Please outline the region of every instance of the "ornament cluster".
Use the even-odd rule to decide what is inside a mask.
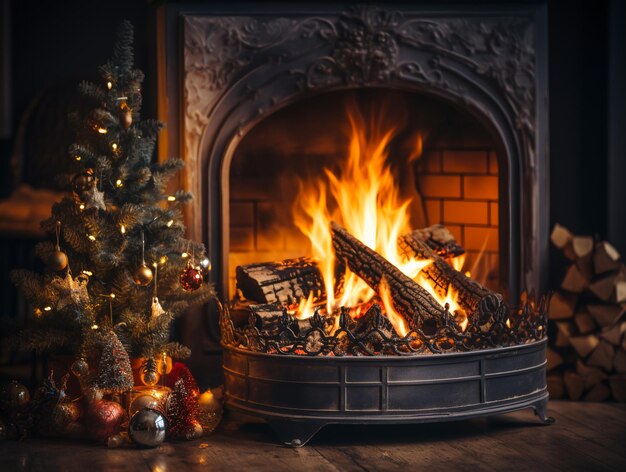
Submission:
[[[59,381],[52,372],[31,398],[30,391],[16,380],[6,384],[0,391],[0,441],[6,439],[24,439],[32,435],[49,438],[87,439],[106,445],[110,448],[137,446],[145,448],[157,447],[166,440],[193,440],[211,433],[218,425],[223,414],[221,388],[201,392],[193,376],[184,364],[176,363],[160,385],[135,387],[129,392],[121,392],[116,388],[108,389],[109,394],[102,397],[82,396],[74,399],[68,392],[68,378],[78,372],[81,380],[89,371],[82,360],[76,360],[71,367],[73,374],[65,374]]]

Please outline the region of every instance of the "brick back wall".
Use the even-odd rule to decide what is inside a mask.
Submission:
[[[477,264],[472,273],[478,280],[494,288],[498,288],[498,170],[495,152],[487,148],[459,150],[455,149],[440,148],[427,151],[416,167],[416,192],[422,195],[428,224],[443,223],[451,230],[457,239],[468,250],[466,267],[470,268],[478,260]],[[265,178],[256,180],[231,181],[230,218],[230,254],[229,258],[230,294],[235,294],[235,269],[238,265],[309,255],[309,241],[291,223],[291,202],[280,201],[271,190],[276,183],[269,183]],[[483,256],[478,257],[484,244]]]
[[[442,223],[448,227],[460,243],[467,251],[467,267],[477,266],[471,275],[495,289],[498,285],[499,266],[498,253],[498,169],[497,156],[492,149],[453,149],[439,148],[427,152],[421,159],[417,168],[416,182],[423,199],[428,224]]]

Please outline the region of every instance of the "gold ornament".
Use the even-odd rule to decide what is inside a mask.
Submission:
[[[136,284],[142,286],[147,286],[152,282],[153,276],[152,270],[146,265],[145,260],[145,236],[143,230],[141,233],[142,261],[141,266],[134,272],[133,278]]]
[[[56,271],[60,271],[66,268],[68,264],[68,258],[66,254],[58,249],[57,249],[48,260],[48,264],[52,270]]]
[[[107,447],[110,448],[117,448],[121,446],[123,444],[124,440],[121,434],[116,434],[107,438]]]
[[[198,397],[198,409],[197,418],[201,425],[205,434],[211,433],[218,426],[223,414],[223,407],[218,392],[209,389]]]
[[[133,122],[132,111],[124,100],[121,105],[120,122],[125,130],[129,129]]]
[[[144,263],[135,271],[133,276],[134,282],[138,285],[143,286],[147,286],[152,282],[153,276],[152,270]]]
[[[141,379],[143,384],[147,386],[155,386],[159,379],[159,376],[157,372],[150,370],[143,370],[141,374]]]
[[[159,302],[158,297],[157,298],[156,296],[152,298],[151,311],[151,316],[152,318],[156,318],[162,315],[165,311],[162,307]]]
[[[56,241],[55,252],[51,256],[48,261],[50,268],[55,271],[60,271],[66,268],[68,264],[68,258],[66,254],[60,250],[60,232],[61,222],[57,220],[55,229],[56,237]]]

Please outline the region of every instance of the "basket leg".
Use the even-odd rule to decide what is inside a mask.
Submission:
[[[272,428],[276,433],[283,444],[289,447],[297,448],[305,445],[326,423],[291,421],[280,421],[272,420],[268,422]]]
[[[556,420],[552,417],[547,415],[547,410],[548,398],[540,401],[533,405],[534,412],[535,414],[543,424],[553,424]]]

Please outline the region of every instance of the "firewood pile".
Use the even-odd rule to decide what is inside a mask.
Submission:
[[[432,261],[423,271],[435,293],[447,294],[450,288],[458,295],[458,310],[452,310],[447,303],[443,305],[427,290],[378,253],[364,244],[337,223],[331,223],[330,228],[336,260],[337,281],[335,295],[343,289],[341,276],[347,267],[370,287],[378,296],[359,307],[338,307],[334,313],[327,313],[324,281],[317,263],[308,257],[244,265],[235,268],[238,295],[229,306],[223,307],[222,326],[222,341],[226,344],[267,353],[318,355],[369,355],[382,354],[403,355],[460,351],[521,344],[545,338],[547,320],[545,300],[535,300],[533,296],[525,295],[522,307],[511,308],[505,304],[503,298],[455,269],[451,263],[452,258],[464,252],[447,229],[439,225],[414,231],[399,238],[397,247],[409,258]],[[400,319],[401,329],[391,323],[380,294],[386,290],[389,295],[391,309]],[[294,308],[308,299],[313,305],[314,316],[302,318],[294,315]]]
[[[550,317],[550,346],[548,350],[548,386],[551,399],[566,398],[573,400],[603,401],[612,399],[619,402],[626,402],[626,307],[626,267],[618,251],[608,241],[596,241],[593,237],[573,235],[569,230],[557,224],[551,234],[551,242],[559,248],[570,262],[559,291],[552,296],[549,309]]]

